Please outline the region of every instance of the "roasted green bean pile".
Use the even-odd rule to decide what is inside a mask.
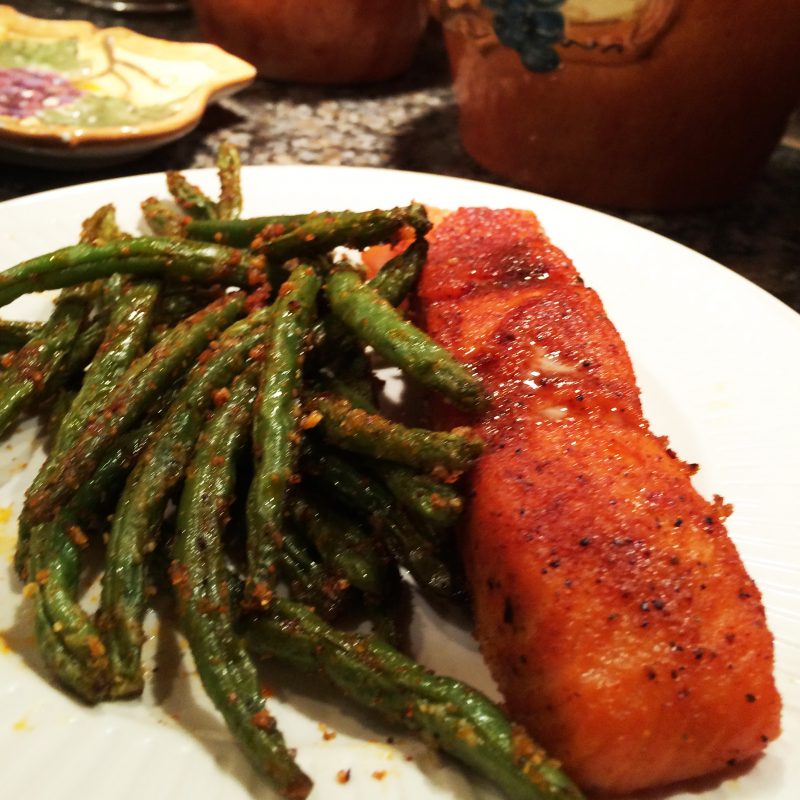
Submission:
[[[118,228],[113,206],[103,207],[85,222],[79,243],[16,265],[0,274],[0,306],[29,292],[62,289],[46,323],[0,322],[0,432],[8,434],[24,416],[41,415],[49,442],[47,459],[24,497],[14,566],[35,609],[36,635],[43,659],[57,681],[88,704],[141,694],[143,621],[155,593],[172,598],[203,685],[251,763],[287,798],[305,798],[311,788],[266,706],[256,661],[266,656],[325,678],[351,700],[408,729],[495,782],[511,798],[578,798],[578,791],[553,762],[485,696],[458,681],[434,675],[403,654],[402,574],[410,576],[421,592],[447,599],[462,598],[452,534],[464,504],[456,482],[480,454],[483,443],[468,427],[437,432],[392,421],[380,414],[371,358],[398,367],[410,382],[468,413],[484,409],[488,397],[474,375],[405,318],[399,307],[413,290],[426,258],[428,221],[422,205],[364,212],[343,211],[241,219],[240,165],[236,149],[224,145],[219,153],[220,198],[214,201],[177,172],[166,176],[171,201],[149,198],[141,204],[153,236],[130,237]],[[95,614],[81,604],[81,580],[91,553],[102,558],[102,593]],[[353,251],[384,243],[396,244],[393,257],[369,280]],[[352,633],[356,626],[370,623],[371,634]]]

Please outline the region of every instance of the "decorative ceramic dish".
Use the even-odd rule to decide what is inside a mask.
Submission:
[[[85,21],[57,21],[32,18],[0,4],[0,156],[14,161],[74,166],[124,160],[180,137],[195,127],[208,103],[245,87],[256,77],[254,67],[210,44],[178,43],[147,37],[124,28],[100,29]]]

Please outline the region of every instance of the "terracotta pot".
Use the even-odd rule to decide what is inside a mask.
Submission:
[[[440,0],[459,111],[461,137],[468,152],[485,167],[533,190],[583,203],[630,208],[675,209],[705,206],[727,201],[747,187],[778,141],[791,111],[800,97],[800,4],[795,0],[739,0],[732,9],[723,9],[717,0],[567,0],[562,9],[566,18],[565,36],[556,48],[562,63],[554,72],[532,73],[523,67],[516,53],[499,45],[491,31],[488,15],[474,1]]]
[[[427,21],[427,10],[424,0],[192,0],[201,33],[204,37],[254,64],[261,74],[267,77],[296,82],[339,84],[380,81],[402,73],[410,64],[418,41]]]

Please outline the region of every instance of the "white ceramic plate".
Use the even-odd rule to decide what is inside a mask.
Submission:
[[[717,264],[677,244],[619,220],[569,204],[507,188],[429,175],[333,167],[258,167],[244,171],[246,214],[389,206],[416,200],[447,208],[469,205],[529,208],[537,212],[552,239],[572,257],[588,284],[598,290],[629,348],[654,432],[667,434],[682,458],[702,464],[695,482],[704,494],[720,493],[736,507],[728,527],[763,594],[777,646],[777,677],[785,703],[783,735],[748,773],[700,792],[709,799],[794,800],[800,795],[800,762],[793,750],[800,735],[800,509],[800,374],[796,367],[800,338],[800,317],[766,293]],[[152,800],[273,797],[243,759],[202,691],[185,647],[169,628],[148,661],[155,666],[144,700],[86,708],[55,688],[43,673],[33,644],[30,614],[10,565],[21,496],[42,455],[30,424],[0,446],[0,649],[0,771],[3,797],[54,798],[61,800]],[[317,782],[313,797],[365,800],[414,797],[418,800],[497,797],[491,789],[410,738],[377,725],[316,687],[305,697],[291,678],[291,689],[276,689],[275,714],[301,764]],[[77,240],[81,220],[105,202],[116,202],[122,224],[131,231],[139,225],[138,201],[165,192],[162,176],[140,176],[51,192],[0,204],[0,267]],[[463,620],[444,619],[418,602],[412,640],[416,656],[429,666],[495,692]],[[46,312],[47,300],[27,297],[2,312],[4,316],[28,317]],[[214,193],[214,174],[206,170],[190,176]],[[337,770],[351,769],[349,784],[336,783]],[[325,740],[319,721],[338,734]],[[675,798],[697,798],[696,793],[674,793]]]

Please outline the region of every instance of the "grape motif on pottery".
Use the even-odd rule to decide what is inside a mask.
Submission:
[[[49,71],[17,68],[0,69],[0,116],[8,116],[20,119],[33,116],[37,113],[73,102],[83,93],[59,73]]]
[[[632,62],[645,57],[669,28],[676,15],[679,0],[431,0],[431,10],[446,28],[456,31],[472,40],[484,53],[501,46],[515,50],[526,67],[532,72],[547,72],[556,68],[563,62],[585,62],[610,65]]]

